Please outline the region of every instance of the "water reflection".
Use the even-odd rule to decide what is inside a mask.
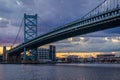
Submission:
[[[16,65],[4,64],[0,64],[0,80],[119,80],[120,74],[120,67],[98,67],[94,66],[95,67],[83,66],[77,66],[73,65],[75,66],[68,65],[70,66],[60,65]],[[119,64],[117,65],[119,66]]]

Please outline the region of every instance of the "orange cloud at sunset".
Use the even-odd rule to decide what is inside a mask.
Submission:
[[[3,47],[0,47],[0,56],[3,52]]]
[[[95,57],[99,54],[106,54],[103,52],[57,52],[56,55],[56,57],[62,58],[67,56],[70,55],[76,55],[82,58],[88,57],[92,57],[97,58]],[[114,52],[107,52],[107,54],[117,54]]]
[[[3,47],[0,47],[0,55],[3,54]],[[8,51],[10,48],[10,47],[6,47]]]

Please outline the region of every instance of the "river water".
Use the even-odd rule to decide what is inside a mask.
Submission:
[[[120,80],[120,64],[64,64],[48,65],[31,65],[15,64],[0,64],[0,80]]]

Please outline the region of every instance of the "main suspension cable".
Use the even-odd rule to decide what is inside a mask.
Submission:
[[[20,24],[18,32],[14,41],[12,47],[14,46],[17,40],[21,30],[24,19],[23,17],[21,23],[22,24]]]

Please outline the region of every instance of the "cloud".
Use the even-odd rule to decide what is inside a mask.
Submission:
[[[120,49],[120,45],[119,47],[120,41],[120,37],[85,37],[81,40],[87,40],[85,41],[80,41],[80,39],[78,39],[80,37],[75,37],[71,39],[73,40],[71,41],[67,40],[61,41],[61,42],[58,46],[58,42],[53,44],[56,45],[58,53],[59,52],[108,52],[119,51]],[[67,45],[68,46],[63,46],[63,45]],[[66,41],[65,43],[63,42]],[[77,40],[75,39],[77,38]]]
[[[11,1],[7,0],[6,1],[2,0],[0,2],[0,10],[1,12],[0,13],[11,13],[12,12],[12,8],[9,6],[11,3]],[[8,5],[8,3],[9,3],[9,4]],[[11,8],[11,9],[10,10],[10,8]]]
[[[27,6],[28,4],[28,6],[32,6],[34,4],[34,0],[16,0],[16,3],[19,5],[23,4]]]
[[[9,22],[10,21],[4,18],[0,17],[0,28],[3,28],[8,27]]]

